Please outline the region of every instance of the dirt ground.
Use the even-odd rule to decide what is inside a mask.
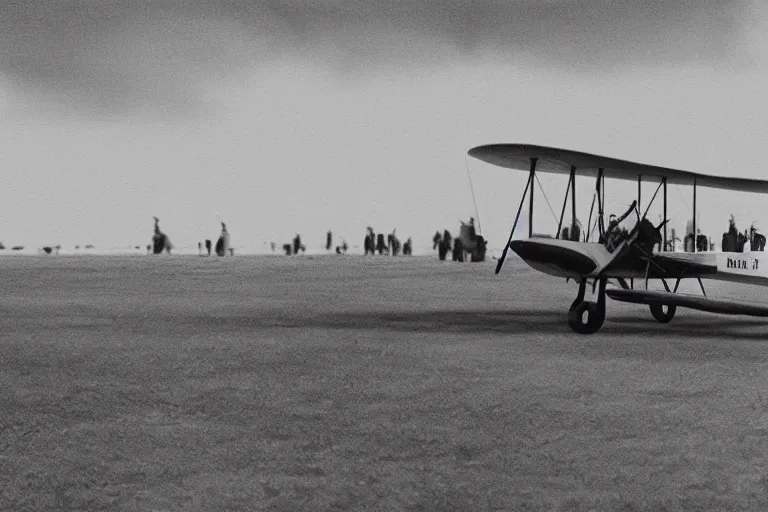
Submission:
[[[11,510],[579,510],[767,510],[768,502],[768,321],[680,310],[670,325],[656,324],[646,307],[609,302],[606,324],[595,336],[576,335],[566,325],[566,311],[576,292],[575,284],[538,274],[518,262],[493,275],[494,261],[480,264],[440,262],[435,259],[333,256],[201,258],[193,256],[73,257],[3,257],[0,266],[0,508]],[[768,300],[768,289],[706,284],[709,294]]]

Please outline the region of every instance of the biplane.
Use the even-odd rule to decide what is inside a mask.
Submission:
[[[647,305],[657,322],[669,323],[679,307],[724,314],[768,316],[768,307],[707,297],[702,279],[730,281],[768,286],[768,259],[763,252],[698,252],[694,243],[692,252],[667,252],[667,185],[687,185],[693,187],[693,234],[697,233],[696,224],[696,187],[707,187],[725,190],[768,193],[768,181],[742,178],[714,176],[649,165],[557,148],[523,144],[496,144],[475,147],[467,152],[470,156],[497,166],[528,172],[528,180],[519,205],[510,236],[496,267],[498,275],[510,248],[532,268],[550,275],[574,280],[579,283],[578,294],[568,310],[568,324],[576,333],[593,334],[603,326],[606,313],[606,296],[614,300]],[[533,234],[534,181],[536,173],[553,173],[569,176],[556,237],[546,237]],[[636,222],[631,230],[619,230],[616,221],[604,226],[605,178],[638,181],[638,196],[621,218],[634,214]],[[576,177],[594,179],[595,189],[586,236],[582,237],[576,224]],[[645,217],[661,189],[663,200],[663,220],[656,227]],[[527,196],[529,202],[528,238],[513,237]],[[645,211],[641,214],[641,186],[642,182],[658,182],[658,186]],[[697,279],[702,295],[677,293],[682,279]],[[571,231],[561,230],[569,194],[571,199]],[[588,242],[596,197],[596,226],[600,241]],[[648,280],[661,280],[665,291],[648,289]],[[586,289],[591,280],[593,300],[585,300]],[[635,280],[646,285],[635,287]],[[674,289],[669,288],[674,279]],[[610,279],[612,286],[606,289]]]

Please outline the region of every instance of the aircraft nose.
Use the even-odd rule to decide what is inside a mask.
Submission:
[[[575,273],[581,275],[587,275],[594,271],[597,267],[596,262],[590,257],[576,250],[567,247],[539,242],[534,240],[526,239],[524,240],[515,240],[510,243],[510,248],[518,254],[522,259],[560,268],[568,272]]]

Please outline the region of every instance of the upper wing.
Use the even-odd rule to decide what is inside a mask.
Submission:
[[[636,180],[640,176],[647,181],[655,178],[666,178],[668,184],[693,185],[695,179],[696,186],[702,186],[737,191],[768,193],[768,180],[713,176],[686,171],[638,163],[574,151],[550,147],[522,144],[496,144],[475,147],[468,151],[468,155],[497,166],[528,171],[530,167],[530,158],[537,158],[536,171],[548,173],[569,174],[572,166],[575,167],[575,173],[580,176],[596,177],[599,168],[603,168],[603,173],[606,178]]]

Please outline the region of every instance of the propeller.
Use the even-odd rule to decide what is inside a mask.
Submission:
[[[642,246],[636,243],[642,234],[647,236],[647,228],[643,230],[643,221],[646,220],[648,209],[646,209],[641,218],[639,209],[635,199],[623,215],[617,219],[616,225],[625,219],[628,215],[634,211],[638,219],[636,224],[625,241],[628,249],[634,248],[640,252],[647,260],[646,271],[646,281],[650,268],[651,263],[664,273],[666,271],[653,260],[652,247],[650,253],[645,250]],[[670,219],[666,219],[657,226],[653,226],[649,221],[649,225],[660,238],[659,232],[667,223]],[[593,282],[593,292],[596,285]]]
[[[645,271],[646,289],[647,287],[647,282],[651,263],[662,272],[666,272],[666,270],[664,269],[653,260],[653,253],[647,253],[644,248],[639,245],[635,245],[634,242],[640,234],[640,222],[636,227],[635,240],[633,240],[633,247],[637,249],[647,260],[646,273]],[[666,219],[657,226],[651,225],[658,234],[661,230],[669,221],[669,219]],[[641,220],[646,220],[647,210]]]

